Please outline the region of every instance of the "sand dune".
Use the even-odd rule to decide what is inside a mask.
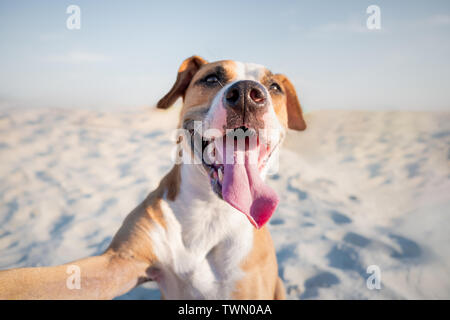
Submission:
[[[300,133],[290,131],[280,158],[280,169],[268,179],[280,195],[281,203],[269,225],[276,245],[280,272],[291,299],[340,298],[376,299],[450,298],[450,252],[447,247],[450,242],[450,112],[388,112],[320,111],[307,114],[308,130]],[[29,266],[55,265],[102,252],[128,212],[152,190],[171,166],[171,154],[178,109],[165,112],[151,109],[126,112],[101,112],[61,109],[15,110],[0,112],[0,269]],[[155,285],[147,284],[121,297],[144,299],[160,298]],[[368,265],[378,265],[381,271],[381,290],[369,290],[366,286]]]

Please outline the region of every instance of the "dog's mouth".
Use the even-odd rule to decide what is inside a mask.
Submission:
[[[224,135],[217,137],[201,137],[201,148],[199,141],[195,144],[194,130],[190,130],[192,149],[202,160],[202,165],[209,178],[212,189],[219,197],[246,215],[250,222],[257,228],[262,227],[269,219],[273,213],[278,203],[278,196],[262,179],[261,174],[275,150],[278,148],[279,143],[268,143],[266,139],[253,129],[245,127],[239,127],[232,129],[227,129]]]

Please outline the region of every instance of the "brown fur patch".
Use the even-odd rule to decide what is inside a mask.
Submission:
[[[167,227],[163,215],[161,208],[161,200],[166,196],[168,200],[173,201],[179,193],[181,178],[179,165],[175,165],[172,169],[162,180],[157,189],[150,193],[146,199],[127,216],[118,232],[113,239],[107,251],[112,251],[125,258],[132,258],[152,264],[157,260],[152,248],[151,240],[148,236],[148,232],[152,229],[154,222],[165,228]]]
[[[234,299],[274,299],[276,291],[278,276],[277,264],[275,252],[272,240],[269,232],[265,226],[260,229],[254,229],[253,248],[246,258],[242,261],[241,268],[245,273],[244,277],[237,282],[232,297]]]
[[[299,101],[297,95],[296,91],[293,85],[288,78],[284,75],[280,74],[276,74],[274,77],[282,87],[285,94],[285,100],[278,100],[274,105],[275,111],[280,120],[283,121],[284,125],[291,129],[301,131],[306,129],[306,123],[303,117],[302,109]]]
[[[203,58],[197,56],[193,56],[183,61],[183,62],[179,68],[176,81],[169,92],[157,103],[157,108],[166,109],[173,105],[180,96],[184,98],[186,90],[191,82],[192,78],[199,69],[203,65],[207,63]]]
[[[234,69],[235,63],[229,59],[224,61],[221,61],[210,63],[203,65],[193,77],[191,82],[187,89],[184,101],[184,104],[180,114],[180,123],[184,119],[186,114],[193,108],[200,107],[209,107],[217,93],[228,81],[236,76]],[[227,81],[221,81],[215,88],[208,88],[198,84],[198,81],[203,78],[214,72],[217,67],[221,67],[224,71]]]

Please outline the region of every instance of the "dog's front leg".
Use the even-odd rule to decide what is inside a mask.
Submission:
[[[142,277],[145,276],[146,265],[140,265],[123,258],[115,254],[108,252],[104,254],[79,260],[63,265],[51,267],[27,268],[23,268],[0,271],[0,299],[109,299],[126,292],[136,286]]]
[[[149,235],[151,231],[153,211],[150,198],[143,203],[130,213],[115,236],[106,252],[101,255],[90,257],[59,266],[32,268],[23,268],[0,271],[0,299],[109,299],[125,293],[140,284],[151,279],[150,271],[156,259],[153,253]]]

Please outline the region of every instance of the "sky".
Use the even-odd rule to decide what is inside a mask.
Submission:
[[[247,0],[235,1],[169,1],[40,0],[34,1],[0,0],[0,108],[41,107],[79,108],[105,110],[130,109],[154,105],[169,90],[175,79],[178,67],[185,58],[197,54],[210,61],[228,59],[262,64],[275,73],[285,73],[295,85],[303,107],[307,111],[324,109],[405,110],[450,110],[450,1],[383,1],[379,0],[305,1],[288,0],[284,1]],[[70,15],[66,11],[69,5],[78,5],[81,11],[80,30],[69,30],[65,24]],[[369,30],[365,24],[370,15],[366,11],[371,4],[380,7],[380,30]]]

